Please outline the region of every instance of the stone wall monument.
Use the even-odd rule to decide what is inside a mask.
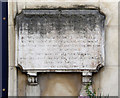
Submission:
[[[77,8],[61,8],[47,9],[43,9],[23,10],[22,13],[16,16],[16,67],[20,67],[23,71],[23,72],[27,72],[28,78],[28,83],[31,85],[37,85],[37,73],[40,72],[81,72],[83,76],[82,80],[83,84],[83,87],[81,91],[81,95],[85,95],[84,89],[85,87],[88,83],[92,83],[92,72],[98,72],[99,68],[103,66],[104,66],[105,60],[105,34],[104,29],[105,15],[97,8],[91,7],[93,8],[85,7],[79,7]]]

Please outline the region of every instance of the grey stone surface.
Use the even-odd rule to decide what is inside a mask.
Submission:
[[[97,69],[98,68],[104,65],[105,54],[104,51],[104,37],[105,39],[104,32],[104,23],[105,17],[103,13],[102,13],[97,9],[80,8],[78,9],[63,9],[39,10],[23,10],[21,14],[16,17],[16,35],[17,39],[16,43],[17,51],[16,49],[17,58],[18,58],[16,62],[18,62],[16,66],[20,65],[23,69],[24,71],[29,70],[40,72],[41,71],[52,71],[52,72],[57,70],[62,72],[63,71],[69,71],[69,70],[73,71],[73,70],[77,72],[77,70],[81,71],[86,70],[92,70],[96,71]]]
[[[105,13],[106,17],[106,27],[105,25],[106,33],[106,44],[107,48],[105,48],[106,52],[106,58],[105,62],[106,62],[105,66],[98,73],[94,74],[93,79],[94,80],[93,87],[98,95],[102,92],[104,92],[104,94],[103,93],[101,94],[106,96],[109,94],[111,96],[117,96],[118,94],[118,88],[117,90],[118,84],[118,80],[117,82],[118,77],[118,73],[116,72],[118,68],[117,66],[118,64],[118,39],[118,6],[118,2],[114,2],[117,0],[74,0],[52,0],[52,2],[48,2],[51,0],[45,0],[47,1],[41,0],[32,0],[28,1],[24,0],[19,0],[26,2],[22,4],[20,4],[22,2],[13,2],[14,4],[12,4],[9,2],[8,2],[10,6],[9,7],[9,20],[8,22],[14,26],[14,17],[10,18],[12,16],[18,12],[19,14],[21,11],[21,10],[26,8],[27,9],[40,8],[47,5],[47,6],[51,8],[54,7],[63,7],[67,8],[72,7],[75,5],[91,5],[95,6],[100,7],[100,10]],[[51,73],[43,73],[46,74],[46,75],[42,77],[40,74],[39,81],[41,81],[40,88],[45,88],[40,90],[44,92],[40,94],[42,95],[47,96],[66,96],[64,95],[71,96],[78,96],[80,91],[80,88],[79,90],[76,88],[79,88],[78,83],[81,87],[81,80],[77,80],[80,78],[81,78],[80,73],[76,73],[80,76],[77,76],[74,72],[72,73],[54,73],[55,75],[52,76]],[[24,93],[27,92],[26,89],[25,85],[26,85],[23,81],[25,77],[23,75],[19,74],[17,74],[17,75],[20,80],[17,79],[13,81],[13,79],[11,76],[11,74],[16,74],[12,71],[10,71],[10,76],[9,76],[12,81],[9,81],[9,85],[13,86],[11,87],[13,88],[9,88],[9,96],[11,96],[16,95],[12,93],[18,93],[19,96],[25,96]],[[10,51],[10,55],[9,58],[10,62],[14,62],[13,56],[14,58],[15,51]],[[14,38],[15,37],[10,34],[15,32],[10,29],[9,30],[9,37],[11,40],[9,41],[13,41]],[[14,86],[16,82],[19,82],[18,87],[14,87]],[[10,46],[9,50],[13,49],[15,47],[11,47],[14,46],[10,44]],[[50,75],[53,77],[51,80],[49,77]],[[17,12],[13,11],[17,8]],[[65,76],[65,74],[68,74],[68,76]],[[18,6],[15,6],[13,5],[15,4]],[[104,72],[102,75],[101,72]],[[14,44],[14,43],[15,42],[11,43]],[[62,74],[64,75],[62,76],[61,74]],[[75,75],[76,79],[74,77]],[[60,83],[60,84],[57,83],[61,82]],[[27,76],[26,79],[27,81]]]

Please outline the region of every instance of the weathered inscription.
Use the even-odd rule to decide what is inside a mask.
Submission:
[[[97,68],[97,66],[105,64],[104,63],[104,34],[103,30],[104,20],[104,16],[100,14],[98,10],[61,10],[63,11],[55,10],[34,10],[32,11],[28,10],[24,10],[22,15],[18,17],[17,32],[17,45],[18,49],[17,52],[18,64],[22,66],[25,70],[30,69],[93,69],[93,70]]]

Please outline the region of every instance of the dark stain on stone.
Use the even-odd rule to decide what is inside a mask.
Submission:
[[[28,30],[28,34],[33,34],[38,33],[42,37],[48,33],[51,33],[52,30],[56,30],[56,31],[60,36],[60,34],[64,34],[66,30],[73,30],[77,32],[78,33],[88,33],[87,30],[93,31],[96,27],[97,26],[101,27],[102,30],[104,26],[104,24],[105,16],[101,11],[100,13],[100,9],[96,7],[92,8],[90,8],[87,6],[79,6],[75,5],[75,7],[71,8],[60,8],[62,7],[56,8],[43,8],[45,7],[38,9],[31,9],[23,10],[21,14],[17,15],[16,20],[17,29],[19,30],[21,28],[22,31],[24,29],[23,26],[27,25],[29,26],[25,29]]]

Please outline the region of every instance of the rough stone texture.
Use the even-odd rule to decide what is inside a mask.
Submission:
[[[104,31],[104,25],[105,17],[98,9],[94,8],[91,8],[79,7],[77,8],[66,9],[46,10],[23,10],[23,11],[20,15],[16,16],[16,23],[17,27],[16,36],[18,41],[16,41],[16,48],[18,48],[16,53],[18,58],[16,62],[18,62],[19,63],[15,66],[20,66],[25,70],[29,70],[50,69],[67,69],[65,70],[72,69],[91,70],[95,70],[100,67],[104,65],[104,55],[105,57],[104,48],[104,40],[105,36]]]
[[[101,92],[104,92],[104,95],[117,96],[118,94],[118,55],[118,36],[117,38],[118,32],[118,22],[117,18],[118,8],[118,0],[77,0],[51,0],[53,1],[45,0],[46,1],[40,0],[29,0],[29,2],[23,3],[26,5],[19,5],[19,7],[21,9],[17,9],[18,11],[17,12],[22,9],[23,6],[23,10],[26,6],[26,8],[39,8],[39,7],[47,5],[47,7],[60,7],[58,6],[66,7],[70,7],[74,5],[82,5],[86,4],[89,5],[93,5],[101,8],[102,12],[104,12],[106,15],[106,38],[107,36],[106,43],[107,41],[106,46],[107,46],[106,51],[106,62],[107,62],[106,66],[99,71],[99,73],[94,74],[93,77],[93,87],[96,91],[98,96]],[[64,77],[63,81],[61,82],[60,87],[56,87],[56,89],[51,89],[45,90],[46,86],[43,87],[42,84],[40,85],[44,88],[43,90],[44,94],[43,94],[41,90],[41,95],[46,95],[50,92],[52,92],[48,94],[55,95],[59,93],[59,95],[79,95],[80,88],[79,86],[76,87],[77,86],[65,85],[70,82],[69,81],[70,80],[74,80],[73,79],[72,75],[76,73],[72,73],[68,75],[72,78],[70,79],[68,77],[68,76],[63,76],[62,78],[62,74],[56,74],[56,76],[55,77],[52,73],[51,76],[55,78],[53,79],[58,79],[58,77],[61,81],[63,77]],[[17,95],[17,90],[21,89],[20,88],[16,88],[17,78],[16,74],[16,69],[13,71],[12,72],[9,68],[9,95],[13,96],[16,95]],[[14,2],[13,3],[13,5],[11,5],[12,3],[9,3],[9,25],[13,26],[14,28],[14,21],[13,23],[14,18],[13,15],[17,13],[13,11],[18,7],[18,6],[12,6],[15,4],[19,4]],[[11,43],[9,49],[11,52],[9,56],[9,61],[11,62],[15,62],[14,59],[15,52],[11,51],[12,47],[14,44],[15,43],[11,41],[13,40],[15,36],[10,36],[12,32],[13,33],[15,34],[15,32],[9,29],[9,36]],[[53,85],[59,81],[54,81],[52,84],[49,79],[50,78],[48,78],[50,74],[49,73],[45,75],[44,74],[44,79],[47,80],[47,88],[51,87],[51,84],[53,88],[56,85]],[[76,92],[76,94],[70,93],[72,92],[68,89],[66,89],[69,86],[73,91],[75,87],[77,94]],[[80,83],[79,85],[81,85],[81,84],[80,80],[75,80],[78,82],[75,82],[71,81],[71,83],[75,84],[76,83]],[[58,93],[63,90],[63,88],[65,88],[65,94],[64,92]],[[20,96],[24,96],[24,92],[20,94],[22,95]],[[41,2],[36,2],[35,4],[35,1],[39,1]],[[43,84],[45,81],[41,81]],[[78,76],[77,78],[80,79],[78,78],[82,76]],[[79,88],[79,90],[77,90],[76,88]],[[24,1],[26,0],[21,0]],[[40,76],[39,79],[40,81]],[[46,91],[48,92],[45,92]]]

